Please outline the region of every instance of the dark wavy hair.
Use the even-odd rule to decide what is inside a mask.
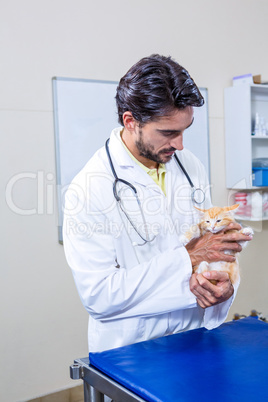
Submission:
[[[117,88],[116,101],[118,112],[118,119],[120,124],[123,125],[123,114],[127,111],[131,112],[135,120],[142,125],[155,120],[160,117],[170,114],[176,109],[182,109],[188,106],[203,106],[204,100],[198,88],[186,69],[180,65],[170,57],[154,54],[141,60],[129,69],[129,70],[121,79]]]

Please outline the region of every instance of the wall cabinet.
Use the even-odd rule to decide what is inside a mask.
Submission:
[[[226,185],[228,189],[244,191],[248,194],[248,199],[262,199],[258,196],[254,196],[255,191],[260,194],[263,200],[263,206],[266,202],[268,188],[266,180],[262,181],[260,186],[254,186],[255,182],[253,172],[253,161],[259,158],[268,158],[268,135],[253,135],[254,131],[256,113],[263,118],[263,121],[268,122],[268,85],[248,85],[244,84],[230,87],[225,89],[224,97],[225,119],[225,145],[226,167]],[[250,217],[254,220],[268,219],[264,213],[258,213],[256,217]],[[256,206],[252,200],[252,207]],[[233,195],[236,191],[232,191]]]

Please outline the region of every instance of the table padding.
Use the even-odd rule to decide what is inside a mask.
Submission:
[[[102,352],[89,354],[90,365],[92,365],[147,401],[154,402],[195,401],[229,402],[236,401],[247,402],[268,401],[268,324],[254,318],[250,317],[226,323],[213,330],[207,330],[203,328],[180,333]]]

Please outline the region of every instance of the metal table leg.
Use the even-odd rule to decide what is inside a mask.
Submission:
[[[72,379],[83,379],[84,393],[84,402],[104,402],[104,394],[94,388],[87,382],[84,379],[83,367],[81,365],[77,364],[73,364],[70,368],[70,375]]]
[[[84,402],[104,402],[104,395],[100,392],[91,386],[85,381],[83,381],[84,387]]]

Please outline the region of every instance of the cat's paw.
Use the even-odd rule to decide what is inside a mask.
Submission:
[[[253,229],[249,227],[247,227],[243,228],[240,232],[240,233],[250,236],[251,234],[251,237],[254,233]]]
[[[202,261],[194,272],[198,274],[204,274],[202,273],[207,272],[211,270],[211,268],[210,264],[206,261]],[[208,279],[213,285],[217,285],[218,280]]]
[[[201,235],[201,234],[200,230],[199,225],[192,225],[189,230],[188,235],[189,236],[190,234],[191,239],[199,238]]]
[[[209,270],[209,263],[206,261],[202,261],[199,265],[195,272],[196,273],[201,273],[205,272]]]
[[[244,227],[246,228],[241,229],[240,233],[244,234],[248,236],[253,236],[254,232],[252,228],[248,227]],[[249,241],[242,241],[238,243],[240,244],[242,248],[245,248],[247,246],[248,242]]]

